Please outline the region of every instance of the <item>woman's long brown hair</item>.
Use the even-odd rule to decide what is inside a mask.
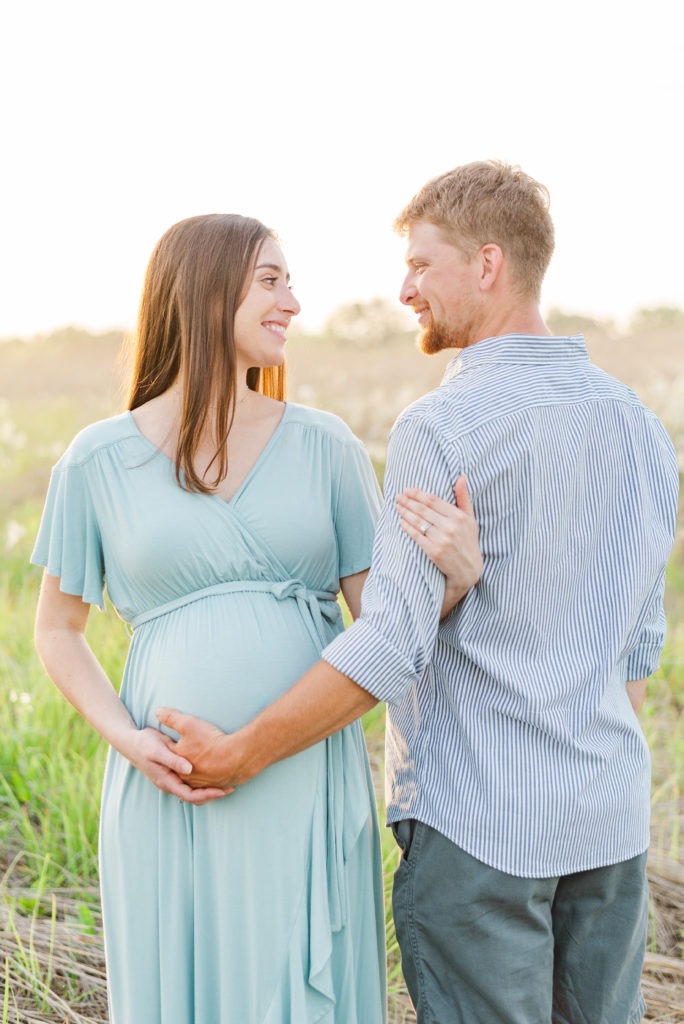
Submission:
[[[134,339],[131,376],[126,405],[130,411],[166,391],[182,373],[183,387],[180,428],[175,461],[177,483],[189,491],[210,492],[226,477],[228,465],[227,441],[234,414],[237,388],[234,320],[262,242],[274,234],[259,221],[237,215],[215,214],[188,218],[172,226],[157,243],[147,267]],[[218,445],[210,466],[215,464],[216,478],[207,481],[197,474],[193,460],[211,407],[214,413],[213,433]],[[285,366],[248,370],[247,387],[283,401],[285,389]]]

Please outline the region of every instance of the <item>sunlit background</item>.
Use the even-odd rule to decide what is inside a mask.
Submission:
[[[173,0],[26,0],[4,4],[0,22],[0,74],[2,90],[2,187],[0,191],[0,338],[30,335],[73,324],[96,330],[133,325],[144,268],[156,239],[176,220],[199,212],[232,211],[255,215],[280,232],[306,328],[317,329],[340,303],[379,296],[395,298],[402,274],[403,242],[392,234],[392,218],[426,179],[462,162],[494,156],[518,164],[550,187],[557,245],[542,304],[620,321],[640,307],[684,305],[682,176],[684,87],[684,9],[678,0],[579,2],[559,6],[544,0],[447,2],[394,0],[292,1]]]

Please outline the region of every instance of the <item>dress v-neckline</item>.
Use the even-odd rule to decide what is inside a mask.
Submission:
[[[202,496],[221,503],[228,507],[233,505],[247,486],[278,437],[288,413],[289,403],[283,402],[284,408],[279,420],[249,469],[237,488],[229,498],[224,498],[214,492],[199,492]],[[144,434],[135,419],[132,410],[128,410],[127,414],[138,437],[163,458],[175,469],[175,461]]]

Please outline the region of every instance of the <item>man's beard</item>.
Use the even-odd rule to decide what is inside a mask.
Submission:
[[[421,331],[417,340],[417,345],[421,352],[428,355],[435,354],[446,349],[466,347],[468,343],[461,331],[457,331],[444,324],[438,323],[430,316],[429,322]]]

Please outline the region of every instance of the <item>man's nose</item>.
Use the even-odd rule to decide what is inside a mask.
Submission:
[[[400,290],[399,297],[402,304],[410,305],[417,295],[417,289],[415,283],[415,276],[409,272],[406,276]]]

